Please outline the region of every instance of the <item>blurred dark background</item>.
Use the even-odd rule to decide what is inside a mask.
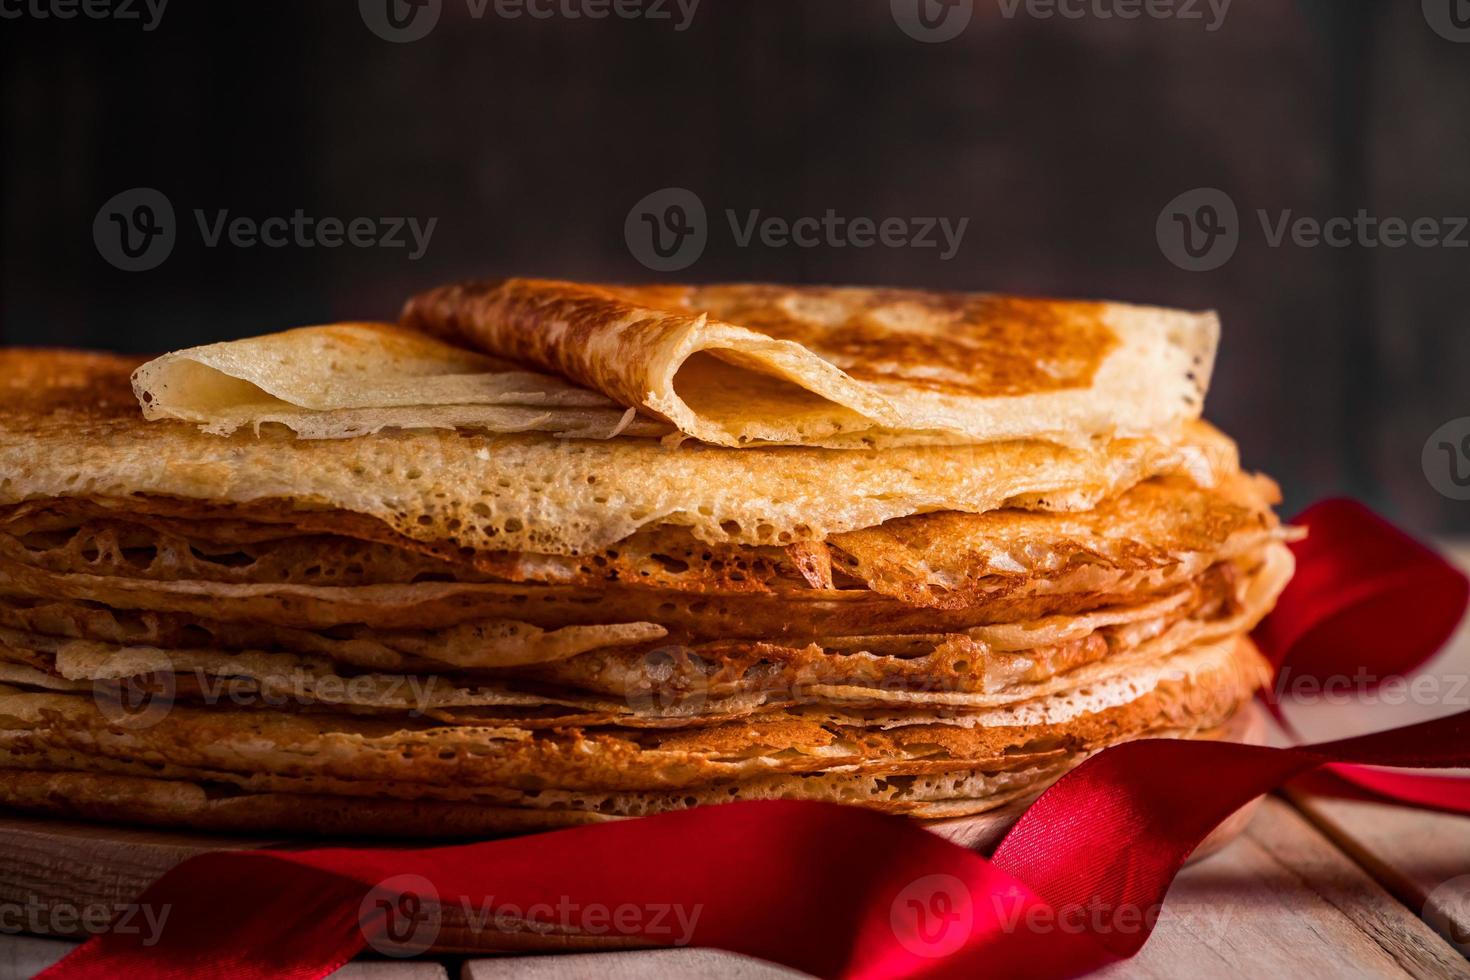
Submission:
[[[333,319],[392,318],[409,293],[454,277],[514,273],[627,280],[656,278],[624,244],[624,221],[636,200],[669,185],[692,189],[710,210],[709,242],[700,259],[670,278],[888,284],[1141,301],[1221,311],[1226,333],[1207,414],[1241,441],[1248,463],[1281,479],[1291,511],[1332,492],[1359,495],[1418,530],[1470,533],[1470,505],[1435,491],[1420,460],[1427,438],[1446,421],[1470,415],[1470,248],[1270,246],[1255,211],[1302,216],[1470,216],[1470,46],[1432,28],[1431,3],[1417,0],[1236,0],[1221,23],[1203,0],[1199,19],[1099,16],[1117,3],[1087,0],[1083,16],[1039,18],[1005,0],[973,0],[973,17],[954,40],[923,44],[905,32],[888,0],[701,0],[687,25],[671,0],[668,19],[507,18],[468,0],[442,0],[442,17],[425,39],[393,44],[375,34],[354,2],[171,2],[151,30],[143,0],[130,4],[143,20],[37,17],[54,0],[10,0],[0,27],[4,146],[0,154],[0,342],[155,351]],[[946,262],[936,249],[739,246],[727,226],[724,209],[778,216],[969,217],[960,251]],[[438,218],[425,254],[415,261],[404,247],[205,247],[192,211],[262,219],[301,210],[311,217]],[[1156,240],[1155,223],[1170,199],[1199,186],[1223,189],[1240,209],[1240,248],[1224,266],[1200,273],[1175,267]],[[177,211],[177,246],[159,267],[138,273],[113,268],[94,245],[93,220],[109,197],[133,187],[158,188]],[[1469,24],[1468,0],[1441,0]]]

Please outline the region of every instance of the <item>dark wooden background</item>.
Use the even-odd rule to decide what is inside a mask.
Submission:
[[[695,189],[717,223],[707,252],[678,278],[879,283],[1125,299],[1221,310],[1227,331],[1208,414],[1242,441],[1248,464],[1279,476],[1293,509],[1330,492],[1357,494],[1420,530],[1470,531],[1470,506],[1436,494],[1420,468],[1421,447],[1436,426],[1470,412],[1470,250],[1269,248],[1250,216],[1257,208],[1326,217],[1358,210],[1404,217],[1470,215],[1470,49],[1431,32],[1416,0],[1236,0],[1218,32],[1187,21],[1002,18],[997,0],[977,0],[969,29],[947,44],[917,44],[896,27],[886,0],[703,0],[687,32],[665,22],[471,19],[456,0],[427,40],[395,46],[373,36],[347,0],[174,0],[152,33],[131,22],[0,20],[4,144],[0,156],[0,341],[151,351],[337,318],[391,318],[407,293],[454,276],[515,273],[647,279],[623,242],[623,219],[636,199],[666,185]],[[101,260],[90,237],[93,215],[113,193],[139,185],[162,189],[186,224],[194,207],[248,215],[437,216],[429,252],[414,263],[399,249],[204,248],[188,226],[171,258],[150,273],[121,273]],[[721,228],[724,207],[779,215],[970,216],[962,251],[947,263],[929,249],[740,249]],[[1154,239],[1155,217],[1175,194],[1201,185],[1226,189],[1248,220],[1239,253],[1215,272],[1185,273],[1167,262]]]

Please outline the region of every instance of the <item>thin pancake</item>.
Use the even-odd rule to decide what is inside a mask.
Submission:
[[[548,662],[596,649],[655,641],[667,636],[667,631],[652,623],[613,622],[546,630],[516,620],[482,620],[424,630],[381,630],[354,624],[320,631],[280,626],[247,618],[239,622],[152,610],[120,610],[82,601],[14,596],[0,598],[0,629],[125,646],[154,646],[173,649],[202,648],[228,651],[265,650],[324,656],[335,662],[366,670],[440,672],[516,666]]]
[[[829,541],[833,566],[872,589],[912,604],[942,608],[965,608],[1004,595],[1036,589],[1057,592],[1118,589],[1124,580],[1145,592],[1198,573],[1209,565],[1257,550],[1269,542],[1296,538],[1299,532],[1282,528],[1270,506],[1280,498],[1274,482],[1237,473],[1210,490],[1181,479],[1152,479],[1081,514],[1037,514],[1012,509],[979,514],[948,512],[915,516],[835,536]]]
[[[669,448],[644,439],[573,440],[533,434],[507,435],[436,431],[386,431],[369,438],[304,442],[282,432],[210,437],[181,422],[142,420],[127,379],[134,360],[83,354],[0,350],[0,506],[59,497],[121,498],[137,494],[191,499],[222,505],[289,502],[294,511],[343,511],[375,519],[406,539],[470,550],[589,555],[649,526],[672,523],[710,544],[784,545],[875,525],[897,517],[943,509],[981,512],[1005,506],[1061,510],[1086,509],[1150,476],[1183,472],[1204,486],[1237,469],[1234,444],[1201,422],[1184,430],[1069,449],[1041,442],[919,447],[878,452],[790,448],[729,450],[691,445]]]
[[[759,548],[703,544],[682,527],[650,527],[600,552],[577,558],[519,552],[439,553],[358,515],[326,511],[294,524],[242,520],[239,509],[144,497],[99,500],[76,498],[30,503],[0,511],[0,556],[50,571],[169,581],[346,586],[432,581],[542,583],[573,586],[641,587],[720,594],[869,588],[917,605],[957,608],[980,603],[997,594],[1117,589],[1123,580],[1151,572],[1197,574],[1205,567],[1285,536],[1270,508],[1277,488],[1264,478],[1232,474],[1210,489],[1179,478],[1151,479],[1081,514],[1032,513],[1013,509],[973,515],[948,512],[921,515],[798,545]]]
[[[624,698],[632,703],[684,704],[762,692],[806,704],[853,701],[962,708],[988,707],[1043,696],[1119,673],[1195,644],[1211,642],[1253,630],[1274,604],[1295,568],[1290,551],[1278,544],[1263,554],[1261,567],[1250,575],[1214,575],[1185,603],[1153,602],[1131,617],[1122,609],[1087,634],[1019,650],[998,650],[983,639],[983,630],[927,637],[870,637],[792,647],[766,642],[719,641],[692,647],[660,645],[648,651],[631,648],[593,652],[516,672],[557,689],[571,689]]]
[[[1213,364],[1219,329],[1216,316],[1123,305],[911,290],[758,285],[624,287],[545,280],[511,279],[445,286],[411,299],[402,316],[403,324],[542,368],[602,392],[623,405],[649,411],[698,439],[727,447],[766,443],[842,446],[947,440],[974,442],[1040,438],[1077,445],[1099,435],[1150,433],[1198,416]]]
[[[666,630],[674,642],[731,638],[794,640],[829,636],[951,632],[1053,616],[1070,615],[1142,601],[1183,586],[1193,577],[1186,568],[1152,569],[1128,574],[1112,588],[1083,587],[1073,591],[1003,592],[961,609],[927,608],[864,590],[813,591],[775,595],[740,593],[704,595],[642,588],[579,588],[528,584],[424,582],[414,584],[343,587],[143,580],[84,574],[53,573],[0,557],[0,599],[41,597],[106,604],[116,610],[169,613],[232,623],[259,623],[304,630],[325,630],[354,625],[387,630],[433,630],[490,620],[515,620],[545,629],[633,622],[652,623]]]
[[[789,799],[791,777],[663,794],[610,794],[599,799],[555,794],[523,798],[517,806],[475,801],[397,800],[385,797],[370,784],[342,785],[342,792],[355,792],[352,806],[343,806],[342,797],[302,791],[285,780],[262,779],[253,791],[243,791],[229,775],[216,782],[213,773],[172,768],[163,773],[71,753],[55,751],[23,757],[0,752],[0,768],[9,769],[0,800],[27,810],[64,817],[219,830],[405,838],[475,836],[543,830],[741,799]],[[1061,764],[1002,772],[895,780],[827,774],[799,780],[807,798],[861,804],[872,809],[924,818],[948,818],[985,813],[992,844],[1046,786],[1089,755],[1079,752]],[[1236,712],[1223,726],[1151,732],[1151,736],[1259,742],[1255,714],[1248,709]]]
[[[667,427],[635,416],[604,397],[551,376],[529,372],[503,361],[438,342],[420,333],[385,324],[345,323],[292,330],[170,353],[140,366],[131,379],[146,418],[197,422],[203,431],[224,436],[241,428],[281,423],[303,438],[346,438],[375,433],[386,428],[463,428],[499,432],[543,431],[583,438],[666,434]]]
[[[0,662],[23,664],[41,673],[31,678],[11,676],[11,683],[88,691],[92,683],[146,677],[146,688],[178,701],[263,693],[249,702],[292,707],[336,705],[413,714],[449,721],[465,718],[515,717],[538,724],[694,724],[792,704],[976,709],[1015,703],[1093,684],[1196,645],[1247,631],[1263,617],[1291,573],[1290,552],[1279,546],[1267,554],[1262,569],[1245,580],[1226,575],[1186,603],[1163,601],[1097,618],[1097,628],[1083,636],[1022,650],[999,650],[973,635],[856,638],[794,648],[768,643],[720,642],[693,647],[644,644],[595,650],[544,664],[475,671],[466,677],[340,672],[330,658],[295,653],[125,646],[0,629]],[[474,708],[556,708],[546,714],[477,712]],[[602,720],[569,721],[563,708],[598,713]]]
[[[352,668],[370,671],[447,673],[542,664],[621,644],[656,644],[661,647],[684,642],[654,624],[630,623],[565,628],[548,632],[518,621],[487,621],[427,630],[389,630],[350,625],[321,631],[270,625],[260,621],[230,622],[178,613],[117,610],[77,601],[12,597],[0,600],[0,627],[9,633],[93,641],[117,646],[230,651],[262,650],[320,656]],[[1141,603],[1107,607],[1089,612],[973,627],[959,634],[934,633],[930,627],[906,634],[811,637],[814,646],[836,652],[869,651],[887,656],[913,658],[925,655],[956,635],[976,640],[999,652],[1012,652],[1079,643],[1100,629],[1185,614],[1222,599],[1218,588],[1229,581],[1223,574],[1187,584]],[[774,639],[754,639],[742,647],[728,636],[711,642],[738,650],[737,656],[778,644]]]
[[[539,734],[515,727],[479,728],[258,711],[202,710],[178,706],[134,728],[85,695],[0,693],[0,745],[16,752],[55,749],[103,756],[125,761],[324,780],[384,780],[399,786],[399,793],[432,797],[468,788],[529,790],[647,790],[773,775],[832,771],[885,776],[940,774],[990,766],[995,771],[1039,764],[1158,728],[1205,727],[1223,723],[1261,682],[1268,667],[1248,643],[1231,641],[1193,648],[1119,679],[1051,699],[1000,709],[972,724],[916,723],[879,729],[828,722],[810,712],[682,730],[575,729]]]

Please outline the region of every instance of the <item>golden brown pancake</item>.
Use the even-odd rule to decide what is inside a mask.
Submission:
[[[543,431],[576,438],[665,435],[669,427],[636,416],[602,396],[552,376],[524,371],[513,364],[436,341],[421,333],[386,324],[348,323],[300,329],[175,352],[149,362],[134,373],[132,382],[146,418],[195,421],[204,431],[225,436],[241,428],[273,424],[287,427],[303,439],[346,438],[376,433],[386,428],[458,428],[497,432]]]
[[[132,398],[126,374],[136,359],[11,350],[0,356],[0,506],[41,499],[146,495],[291,511],[335,510],[372,518],[411,540],[477,550],[577,555],[608,548],[646,526],[683,526],[704,543],[779,546],[876,525],[897,517],[945,509],[982,512],[1004,506],[1082,511],[1152,475],[1184,474],[1207,486],[1237,468],[1233,443],[1204,424],[1133,439],[1101,441],[1077,449],[1030,441],[961,446],[920,446],[882,452],[788,447],[733,451],[690,444],[670,448],[646,439],[576,440],[532,433],[499,435],[427,429],[385,431],[359,439],[301,440],[279,426],[219,438],[177,421],[145,421]]]
[[[566,377],[626,405],[667,420],[689,436],[723,446],[780,443],[839,447],[941,441],[982,442],[1039,438],[1075,444],[1097,436],[1137,435],[1167,429],[1199,416],[1219,334],[1216,316],[1104,303],[906,290],[746,284],[707,286],[611,286],[548,280],[510,279],[449,285],[415,297],[404,309],[402,324]]]
[[[827,799],[926,818],[1014,811],[1083,759],[1116,742],[1147,736],[1217,738],[1234,729],[1267,668],[1244,636],[1270,608],[1292,571],[1270,481],[1240,473],[1233,442],[1197,419],[1216,339],[1213,317],[1103,304],[873,290],[736,286],[627,288],[516,281],[448,288],[412,302],[403,327],[348,323],[187,350],[150,362],[77,352],[0,350],[0,805],[45,813],[212,829],[434,837],[519,832],[745,799]]]
[[[196,701],[228,678],[233,688],[289,698],[294,706],[331,706],[452,718],[516,717],[523,724],[546,726],[603,723],[678,726],[803,704],[852,711],[880,705],[968,710],[1016,703],[1095,683],[1202,643],[1215,642],[1254,627],[1291,574],[1290,554],[1279,546],[1264,554],[1262,566],[1240,575],[1222,567],[1197,586],[1146,603],[1053,622],[1022,623],[955,634],[829,638],[798,647],[763,641],[726,640],[690,646],[673,644],[632,627],[539,632],[524,626],[495,636],[482,628],[486,642],[456,664],[427,642],[417,658],[374,647],[377,663],[362,663],[354,642],[309,655],[294,637],[285,638],[284,649],[119,643],[0,627],[0,680],[59,690],[83,690],[143,675],[167,674],[149,681],[177,700]],[[600,722],[569,720],[573,712],[594,713]],[[331,656],[346,651],[345,665]]]
[[[394,798],[479,799],[535,806],[554,805],[559,799],[662,790],[697,792],[698,787],[823,773],[890,780],[906,776],[969,779],[975,772],[1011,772],[1058,764],[1118,740],[1157,731],[1204,730],[1226,723],[1263,678],[1264,662],[1246,642],[1233,640],[1188,649],[1116,683],[955,719],[892,715],[861,725],[807,710],[685,729],[572,728],[539,732],[518,727],[446,726],[438,722],[177,706],[133,726],[89,696],[0,690],[0,714],[10,720],[0,742],[16,768],[41,768],[77,754],[111,760],[115,772],[142,765],[162,774],[179,768],[248,787],[256,774],[308,791],[313,787],[344,790],[364,780]]]
[[[1096,589],[1142,571],[1184,567],[1192,575],[1210,562],[1251,551],[1284,534],[1270,509],[1277,488],[1264,478],[1232,474],[1210,489],[1179,477],[1149,480],[1083,513],[928,513],[785,548],[706,545],[681,526],[647,528],[600,552],[577,557],[501,551],[477,553],[414,541],[364,516],[334,511],[280,514],[166,498],[61,498],[0,508],[0,555],[54,572],[99,574],[152,579],[345,586],[433,581],[542,583],[575,586],[642,587],[697,592],[785,592],[843,588],[872,589],[923,605],[957,608],[1046,575],[1054,592],[1059,581],[1088,567],[1088,586]]]

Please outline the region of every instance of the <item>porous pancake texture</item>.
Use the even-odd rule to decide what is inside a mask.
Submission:
[[[519,280],[441,290],[411,303],[404,327],[352,323],[189,350],[151,362],[84,352],[0,350],[0,805],[80,818],[219,830],[434,838],[525,832],[747,799],[826,799],[930,820],[1012,810],[1095,752],[1137,737],[1230,738],[1269,669],[1247,638],[1292,575],[1291,530],[1274,517],[1275,485],[1240,470],[1233,442],[1197,418],[1215,341],[1213,318],[1128,307],[890,291],[738,287],[592,287]]]

